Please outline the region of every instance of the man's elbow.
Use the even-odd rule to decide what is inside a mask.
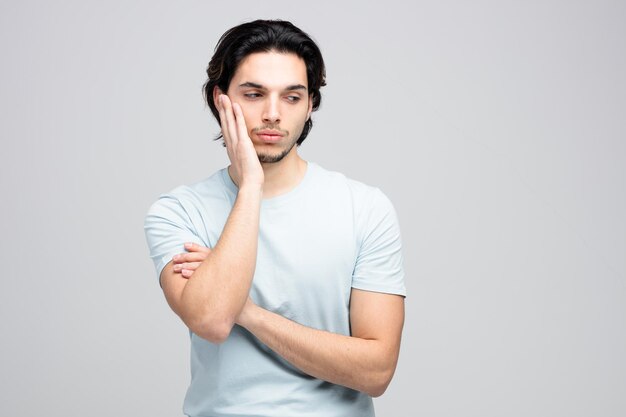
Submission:
[[[214,344],[222,344],[229,336],[235,321],[226,319],[214,320],[198,319],[200,320],[189,320],[186,324],[193,333],[202,338]]]
[[[382,396],[386,390],[390,382],[390,379],[386,381],[381,381],[373,384],[369,387],[368,388],[366,392],[369,396],[374,397],[374,398]]]
[[[382,396],[385,392],[391,381],[394,374],[395,368],[395,363],[394,366],[389,366],[376,372],[369,380],[369,384],[364,391],[370,396],[375,398]]]

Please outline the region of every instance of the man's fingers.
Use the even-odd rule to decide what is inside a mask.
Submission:
[[[229,133],[227,122],[224,100],[225,95],[219,95],[218,99],[220,102],[218,109],[220,120],[220,124],[225,144],[229,151],[232,146],[230,132]]]
[[[173,264],[181,264],[187,262],[200,262],[206,259],[209,253],[201,252],[192,252],[190,253],[184,253],[177,255],[173,257]]]
[[[174,272],[181,272],[186,270],[194,272],[201,264],[201,262],[183,262],[185,263],[174,264],[173,267]]]
[[[205,260],[211,251],[211,249],[207,247],[191,242],[184,243],[184,247],[187,252],[180,253],[173,256],[172,260],[175,266],[187,262],[200,262]]]
[[[247,127],[245,123],[245,119],[241,108],[238,103],[233,103],[233,110],[236,121],[237,126],[238,138],[240,140],[244,138],[248,137],[248,132]]]
[[[222,103],[223,111],[225,118],[225,128],[229,136],[230,142],[232,149],[236,148],[238,141],[237,130],[237,126],[235,121],[235,117],[233,113],[232,104],[228,96],[222,94]],[[222,126],[222,134],[227,134],[224,130],[224,126]]]
[[[184,244],[185,251],[186,250],[190,252],[202,252],[207,253],[207,254],[211,252],[211,249],[198,244],[193,242],[188,242]]]
[[[182,264],[182,269],[185,270],[189,270],[194,271],[200,266],[201,262],[188,262]]]

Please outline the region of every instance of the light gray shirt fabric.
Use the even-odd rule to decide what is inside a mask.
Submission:
[[[305,176],[299,185],[288,193],[262,201],[260,220],[257,262],[250,295],[258,305],[303,325],[344,335],[350,335],[349,307],[351,288],[401,295],[405,294],[399,226],[392,204],[381,191],[309,162]],[[272,351],[246,330],[236,325],[223,344],[213,344],[191,333],[191,383],[184,401],[184,413],[192,417],[253,416],[345,416],[364,417],[374,415],[372,400],[367,394],[316,379],[301,372]],[[225,168],[206,179],[190,186],[181,186],[162,196],[151,206],[145,221],[146,238],[158,275],[175,254],[183,252],[183,243],[192,241],[208,247],[216,246],[238,191]]]

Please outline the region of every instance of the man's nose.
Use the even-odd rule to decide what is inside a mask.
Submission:
[[[267,123],[276,123],[280,121],[279,103],[279,99],[276,97],[271,97],[271,96],[267,98],[263,114],[263,121]]]

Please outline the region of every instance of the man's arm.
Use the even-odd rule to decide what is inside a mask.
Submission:
[[[251,141],[248,136],[241,108],[237,104],[232,105],[226,96],[220,96],[219,107],[222,130],[229,157],[231,161],[230,172],[239,187],[238,195],[218,242],[199,265],[191,277],[187,279],[174,271],[173,262],[168,263],[161,272],[160,280],[168,303],[194,334],[215,343],[221,343],[227,338],[248,297],[256,262],[260,209],[264,178],[263,171]]]
[[[351,336],[346,336],[306,327],[255,305],[249,298],[236,323],[248,330],[269,347],[300,370],[317,378],[364,392],[374,397],[382,395],[386,389],[394,373],[398,359],[402,329],[404,320],[404,296],[394,295],[352,289],[350,307]]]
[[[269,347],[300,370],[317,378],[364,392],[374,397],[382,395],[391,380],[397,364],[404,318],[404,296],[359,290],[353,288],[351,292],[350,311],[351,336],[341,335],[304,326],[258,306],[249,298],[236,322],[248,330]],[[200,262],[207,257],[208,250],[196,244],[186,246],[189,252],[175,256],[174,270],[179,280],[185,281],[187,277],[192,277]]]

